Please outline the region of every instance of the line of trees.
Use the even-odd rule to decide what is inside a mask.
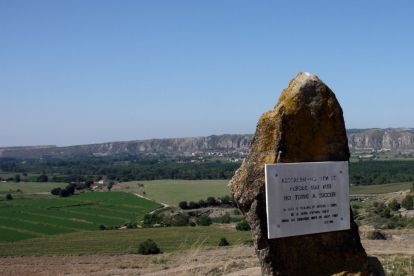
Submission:
[[[217,199],[214,197],[209,197],[205,200],[207,201],[201,200],[197,201],[199,202],[191,201],[188,204],[187,201],[181,201],[178,206],[182,209],[195,209],[207,207],[221,206],[228,207],[237,207],[234,198],[232,198],[227,195],[225,196]]]
[[[357,185],[372,185],[392,183],[401,182],[412,182],[414,179],[414,161],[366,161],[364,162],[356,162],[350,163],[350,183]]]
[[[74,158],[26,159],[0,158],[0,169],[4,172],[24,173],[22,174],[33,173],[43,174],[34,181],[47,181],[47,175],[56,174],[48,181],[59,182],[83,182],[87,180],[92,180],[96,176],[106,175],[108,180],[128,181],[135,180],[178,179],[190,180],[213,179],[230,179],[242,163],[238,162],[177,163],[169,157],[136,155],[127,155],[123,156],[110,156],[102,157],[82,156]],[[412,182],[414,179],[414,161],[366,161],[362,162],[350,162],[350,183],[356,185],[371,185],[402,182]],[[18,173],[11,181],[20,181],[20,176]]]
[[[25,162],[19,162],[22,160],[9,160],[5,161],[0,158],[0,169],[5,172],[32,173],[40,173],[44,175],[59,174],[63,176],[53,176],[51,180],[55,182],[70,182],[85,181],[89,176],[96,175],[106,175],[108,180],[128,181],[133,180],[179,179],[192,180],[217,179],[230,179],[241,164],[233,162],[189,163],[161,162],[159,160],[148,157],[142,158],[135,156],[135,160],[120,161],[114,162],[114,157],[82,157],[66,159],[37,160],[25,160]]]

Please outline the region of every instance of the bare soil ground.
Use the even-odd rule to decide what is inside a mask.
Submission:
[[[181,253],[170,253],[146,256],[140,255],[101,255],[79,256],[45,256],[0,258],[0,270],[2,275],[90,275],[94,276],[113,275],[153,275],[157,276],[176,275],[225,275],[238,276],[247,275],[251,276],[260,275],[259,261],[255,255],[253,246],[234,246],[207,250],[194,250]],[[414,260],[414,239],[410,238],[396,241],[390,240],[362,240],[362,244],[369,255],[377,256],[383,264],[384,268],[388,269],[389,265],[396,257]]]

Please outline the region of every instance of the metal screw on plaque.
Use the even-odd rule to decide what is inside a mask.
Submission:
[[[275,177],[278,177],[278,174],[276,172]]]
[[[339,173],[342,173],[342,170],[340,170]]]
[[[341,217],[341,220],[343,220],[343,217]]]
[[[280,228],[280,225],[277,225],[278,228]]]

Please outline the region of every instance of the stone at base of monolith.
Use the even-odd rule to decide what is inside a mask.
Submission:
[[[260,262],[263,275],[384,275],[381,263],[375,258],[368,258],[361,244],[358,232],[358,227],[355,223],[351,211],[351,230],[337,231],[273,239],[267,239],[267,225],[264,164],[281,163],[335,161],[348,161],[350,157],[342,110],[334,94],[319,78],[312,74],[300,72],[297,77],[290,82],[288,88],[284,89],[275,108],[263,114],[259,120],[254,137],[251,142],[249,154],[228,185],[240,209],[251,226],[256,252]]]

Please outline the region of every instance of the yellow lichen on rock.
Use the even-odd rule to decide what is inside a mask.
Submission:
[[[252,229],[255,246],[262,268],[262,275],[381,275],[381,269],[374,269],[360,242],[357,226],[354,222],[351,213],[351,229],[347,230],[275,239],[267,239],[267,224],[264,164],[301,162],[340,161],[349,161],[349,152],[342,110],[333,92],[316,76],[308,73],[300,72],[297,77],[291,80],[288,87],[283,90],[274,109],[266,112],[260,118],[250,145],[250,152],[230,182],[229,187],[240,209],[244,214]]]

